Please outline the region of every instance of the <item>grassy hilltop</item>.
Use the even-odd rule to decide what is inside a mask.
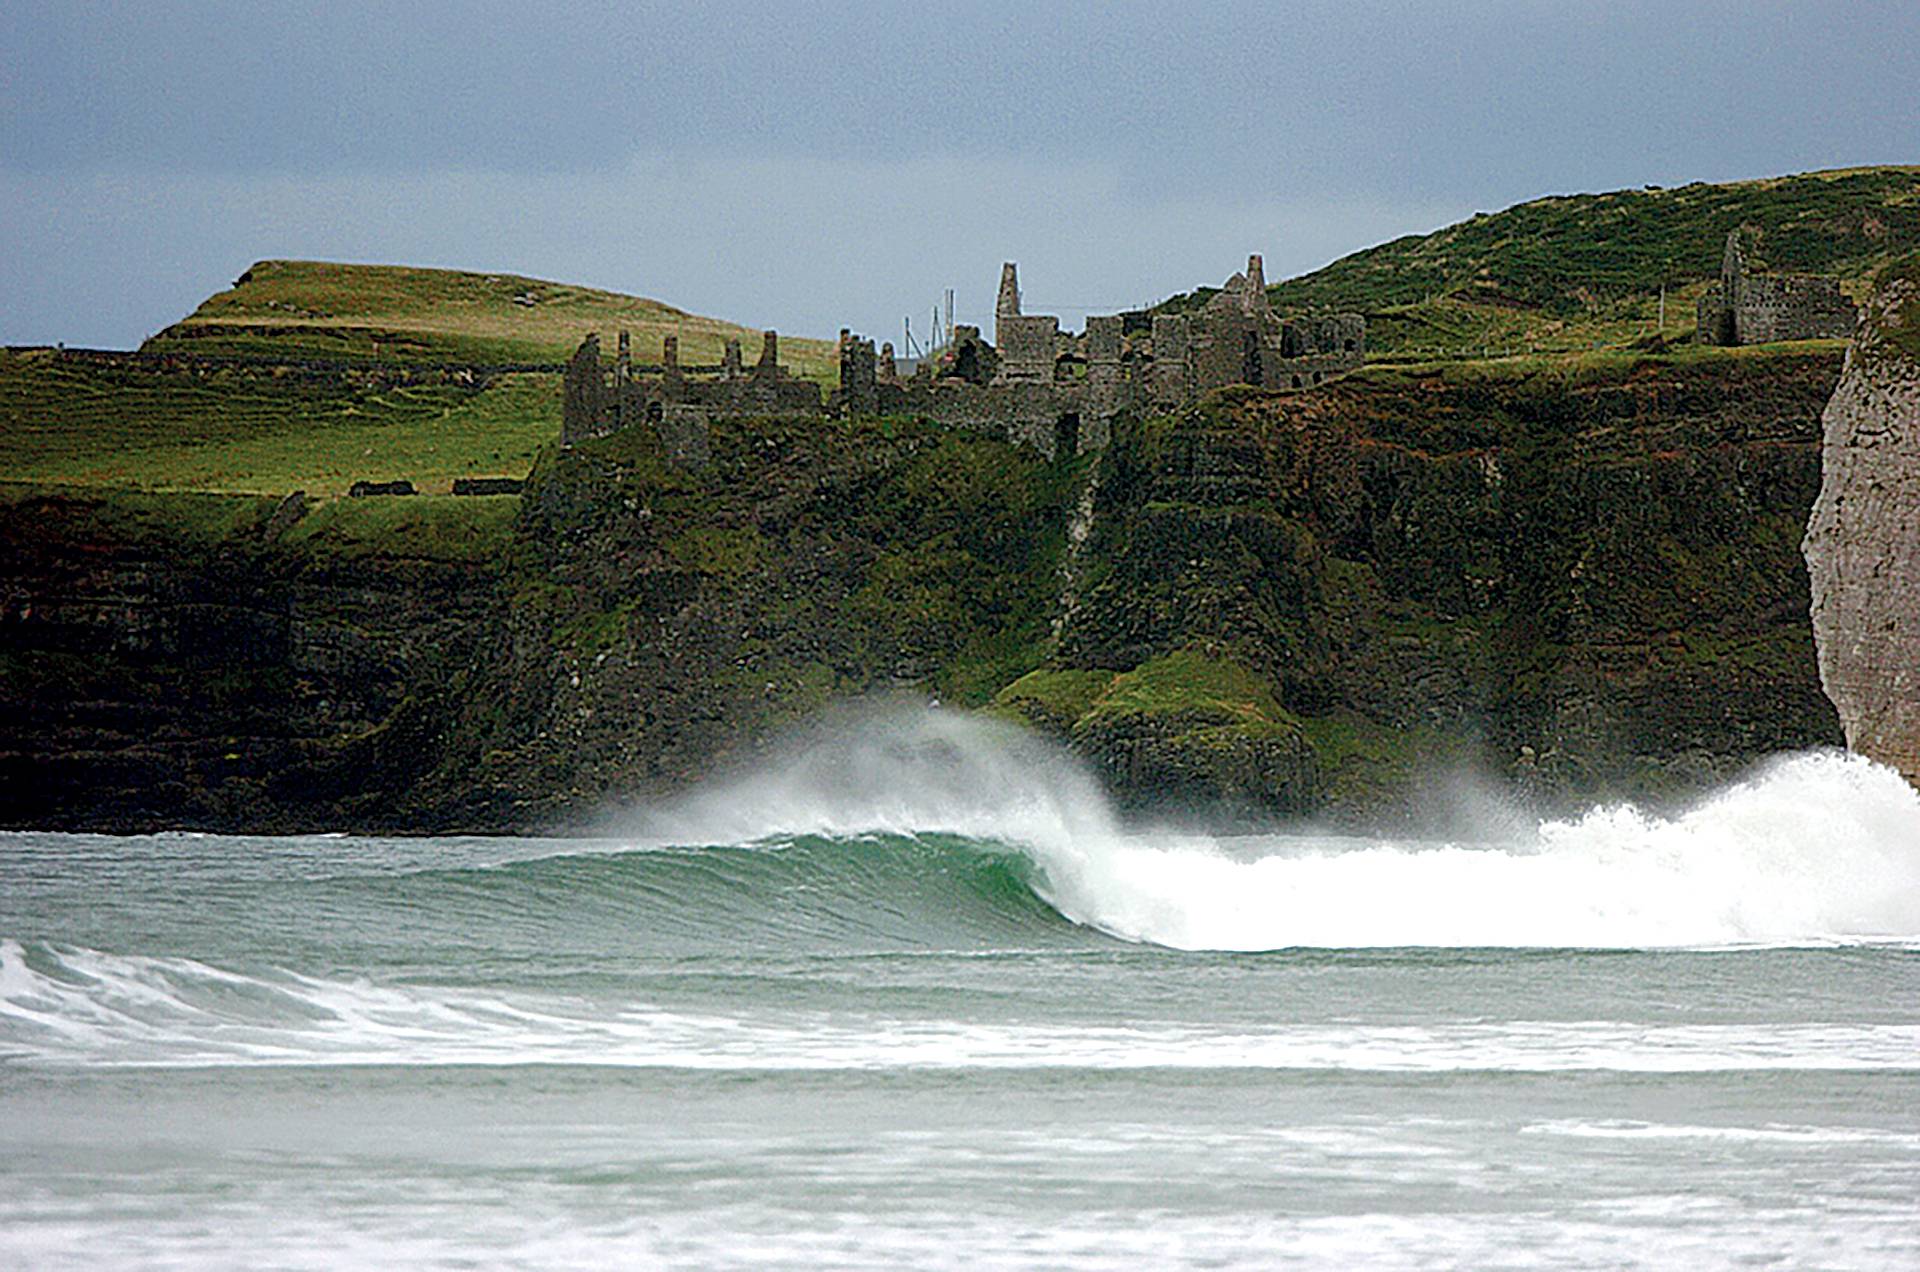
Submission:
[[[1560,352],[1685,338],[1693,329],[1695,300],[1718,275],[1726,234],[1742,224],[1760,228],[1760,258],[1775,270],[1837,274],[1857,300],[1878,268],[1920,245],[1920,167],[1868,167],[1742,182],[1546,197],[1469,219],[1429,234],[1403,237],[1344,257],[1322,269],[1269,287],[1274,304],[1286,310],[1325,308],[1360,310],[1368,315],[1370,351],[1399,358],[1482,356],[1486,352]],[[1213,290],[1204,288],[1166,302],[1176,310],[1202,302]],[[1667,286],[1665,326],[1658,326],[1661,283]]]
[[[273,494],[302,489],[315,496],[341,494],[357,479],[411,479],[420,490],[445,491],[458,476],[526,475],[540,447],[559,432],[558,375],[518,373],[475,383],[394,384],[336,376],[301,375],[264,367],[157,367],[136,362],[84,359],[38,349],[0,351],[0,415],[9,425],[0,435],[0,474],[13,481],[149,490]]]
[[[1475,361],[1504,354],[1585,361],[1640,356],[1691,337],[1695,298],[1716,274],[1726,231],[1741,224],[1761,229],[1760,254],[1771,267],[1836,273],[1858,294],[1877,268],[1920,245],[1920,167],[1874,167],[1736,183],[1544,198],[1362,251],[1269,289],[1282,309],[1341,308],[1366,311],[1373,359],[1385,362]],[[547,371],[412,384],[246,367],[162,369],[61,357],[49,351],[0,352],[0,478],[23,481],[182,491],[339,494],[356,479],[408,478],[424,491],[444,491],[458,476],[525,475],[559,426],[559,377]],[[638,361],[654,361],[672,332],[687,363],[717,362],[727,338],[740,338],[749,361],[758,353],[758,333],[648,299],[510,275],[268,259],[147,342],[144,350],[356,362],[379,368],[563,362],[586,331],[632,331]],[[781,356],[796,373],[831,387],[833,347],[829,341],[786,339]],[[1211,294],[1205,289],[1168,300],[1171,309],[1194,305]],[[1667,285],[1666,326],[1656,327],[1661,281]],[[1688,347],[1679,356],[1726,356]]]
[[[370,374],[316,374],[259,365],[161,367],[137,361],[74,357],[43,349],[0,351],[0,477],[14,481],[178,491],[341,494],[356,480],[407,478],[422,490],[444,492],[459,476],[526,476],[539,449],[559,432],[559,375],[544,371],[467,378],[436,374],[453,364],[563,363],[587,331],[600,331],[611,353],[613,332],[631,330],[638,361],[657,361],[665,335],[678,334],[683,362],[717,363],[727,338],[740,338],[749,362],[759,354],[759,333],[647,299],[511,276],[401,267],[265,260],[144,345],[143,352],[231,355],[296,363],[306,360],[364,362]],[[836,371],[829,342],[789,338],[781,343],[782,360],[796,373],[823,382]],[[410,366],[437,373],[411,384],[372,373]]]
[[[599,331],[610,354],[616,329],[631,330],[637,361],[658,362],[665,335],[678,334],[683,362],[718,363],[727,338],[739,338],[749,362],[758,354],[759,331],[689,313],[655,300],[517,276],[394,266],[270,260],[254,264],[231,288],[211,296],[190,315],[146,341],[145,350],[274,356],[480,363],[558,363],[567,360],[587,332]],[[782,358],[796,373],[818,379],[832,372],[833,343],[819,340],[782,340]]]

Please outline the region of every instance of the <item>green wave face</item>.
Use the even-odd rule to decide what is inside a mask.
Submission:
[[[1920,941],[1920,798],[1897,774],[1839,754],[1790,757],[1673,818],[1614,807],[1483,843],[1429,843],[1298,834],[1221,838],[1121,826],[1082,772],[1028,741],[937,718],[865,729],[692,798],[604,840],[0,836],[0,1056],[61,1065],[360,1064],[872,1067],[902,1064],[1192,1063],[1198,1044],[1224,1063],[1317,1064],[1353,1040],[1292,1030],[1289,970],[1325,963],[1359,976],[1378,962],[1387,981],[1487,955],[1489,948],[1644,950],[1751,945],[1790,947]],[[1900,1032],[1859,1042],[1876,1063],[1912,1039]],[[1518,976],[1523,959],[1490,959]]]
[[[566,854],[481,868],[427,870],[390,880],[358,879],[324,885],[369,913],[417,915],[448,936],[482,924],[491,944],[511,943],[529,951],[591,945],[597,953],[655,958],[753,954],[867,953],[1046,946],[1076,939],[1073,928],[1035,891],[1045,877],[1033,859],[1014,846],[948,834],[873,833],[848,836],[798,835],[735,845],[680,846]]]
[[[1112,948],[1112,938],[1180,950],[1532,947],[1633,949],[1920,939],[1920,797],[1894,773],[1837,753],[1788,757],[1674,817],[1615,807],[1467,843],[1290,834],[1226,838],[1122,825],[1083,770],[1035,738],[937,714],[857,720],[831,738],[643,817],[606,840],[444,839],[432,840],[25,837],[9,844],[0,938],[302,971],[521,979],[623,974],[643,964],[725,959]]]
[[[247,841],[259,878],[222,877],[220,858],[233,854],[232,841],[194,839],[155,853],[153,840],[102,842],[92,872],[39,882],[29,927],[10,922],[0,935],[247,965],[268,963],[321,972],[349,968],[443,972],[452,967],[474,977],[543,977],[568,969],[609,971],[666,960],[1072,947],[1103,939],[1068,922],[1042,898],[1044,871],[1017,847],[953,835],[879,834],[847,836],[803,835],[732,845],[621,848],[607,843],[540,856],[393,867],[379,860],[380,841]],[[521,841],[442,843],[440,855],[474,859]],[[301,857],[350,856],[302,876]]]

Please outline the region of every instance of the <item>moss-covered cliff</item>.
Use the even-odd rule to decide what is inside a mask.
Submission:
[[[1412,813],[1450,770],[1515,781],[1543,796],[1657,795],[1725,775],[1767,752],[1837,741],[1834,717],[1819,693],[1806,617],[1807,581],[1795,550],[1800,520],[1818,486],[1817,417],[1838,368],[1832,353],[1776,351],[1754,356],[1371,372],[1311,396],[1228,394],[1182,417],[1123,430],[1105,469],[1083,588],[1048,668],[1002,692],[1001,705],[1068,737],[1125,778],[1136,801],[1214,786],[1238,802],[1261,771],[1267,806],[1359,816]],[[1128,707],[1125,676],[1172,666],[1186,658],[1195,686],[1240,681],[1230,703],[1199,689]],[[1062,673],[1126,673],[1110,687]]]
[[[722,427],[711,471],[670,471],[643,430],[546,459],[525,499],[504,703],[469,742],[493,799],[541,814],[688,780],[837,697],[897,687],[949,702],[984,703],[1059,736],[1095,762],[1124,800],[1138,807],[1364,819],[1414,817],[1461,774],[1517,786],[1543,798],[1655,797],[1726,776],[1762,754],[1838,740],[1815,673],[1796,538],[1818,482],[1818,414],[1839,368],[1834,351],[1816,349],[1369,372],[1316,395],[1231,392],[1179,416],[1134,422],[1099,459],[1054,466],[998,442],[893,420],[835,427],[773,422]]]
[[[543,455],[519,499],[336,500],[277,532],[266,499],[16,490],[0,507],[10,553],[0,568],[0,819],[12,824],[501,827],[560,823],[698,779],[839,698],[890,691],[1013,715],[1068,741],[1135,807],[1376,820],[1420,815],[1462,773],[1554,798],[1661,794],[1723,776],[1767,752],[1839,740],[1815,671],[1798,537],[1819,482],[1819,414],[1840,368],[1833,351],[1768,349],[1661,358],[1377,368],[1313,394],[1225,393],[1184,414],[1128,423],[1105,454],[1053,465],[997,439],[904,420],[760,420],[716,424],[709,468],[671,468],[647,428]]]
[[[484,819],[564,816],[609,797],[651,793],[689,782],[838,699],[894,690],[957,704],[979,703],[1044,657],[1065,534],[1067,501],[1084,468],[1051,464],[995,438],[957,433],[908,420],[821,421],[810,419],[717,422],[711,466],[696,472],[667,466],[652,431],[642,428],[546,455],[526,491],[506,588],[508,620],[493,645],[490,687],[459,724],[465,758],[440,776],[450,801],[472,800]]]

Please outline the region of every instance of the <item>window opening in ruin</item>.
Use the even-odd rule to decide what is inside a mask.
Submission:
[[[1356,345],[1356,341],[1350,337],[1344,341],[1344,350],[1347,352],[1354,352]]]
[[[1055,454],[1057,458],[1069,458],[1077,455],[1079,447],[1080,417],[1078,413],[1068,413],[1060,416],[1056,424],[1055,441]]]
[[[647,418],[649,422],[657,424],[663,421],[664,415],[664,408],[662,403],[654,400],[647,405]]]
[[[1255,330],[1248,329],[1243,334],[1242,367],[1241,381],[1246,384],[1257,386],[1263,383],[1261,364],[1260,334]]]

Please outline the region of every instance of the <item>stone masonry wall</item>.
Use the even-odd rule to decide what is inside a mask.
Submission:
[[[996,334],[1001,361],[998,378],[1006,382],[1052,382],[1058,344],[1058,320],[1057,316],[1009,315],[998,319]]]
[[[1150,372],[1149,395],[1156,406],[1171,406],[1188,399],[1193,393],[1192,378],[1188,369],[1188,355],[1190,344],[1190,321],[1185,315],[1156,315],[1153,321],[1152,337],[1155,356]]]
[[[562,444],[570,446],[588,438],[601,435],[610,430],[612,422],[607,418],[608,395],[601,363],[601,351],[597,335],[590,334],[583,341],[568,364],[563,383],[562,426]]]
[[[1083,336],[1062,336],[1057,316],[1022,313],[1016,265],[1004,265],[995,312],[997,347],[980,339],[977,327],[958,327],[937,368],[925,364],[906,381],[894,371],[891,345],[876,355],[874,343],[843,328],[839,343],[839,389],[824,403],[815,385],[792,378],[778,363],[777,334],[768,331],[757,365],[745,372],[737,343],[729,343],[722,364],[712,368],[681,366],[675,337],[665,338],[660,367],[635,366],[623,334],[609,385],[597,336],[587,336],[567,368],[562,437],[566,445],[647,421],[659,435],[672,463],[696,467],[706,464],[706,420],[719,416],[818,414],[910,414],[955,427],[988,429],[1051,458],[1104,449],[1116,417],[1151,403],[1159,409],[1177,409],[1211,389],[1240,383],[1284,391],[1311,388],[1359,365],[1364,355],[1364,319],[1357,314],[1315,315],[1283,323],[1270,309],[1260,256],[1255,255],[1202,312],[1152,316],[1150,342],[1139,314],[1091,315]]]
[[[1719,282],[1704,291],[1696,310],[1696,342],[1728,346],[1823,338],[1845,339],[1851,335],[1857,312],[1833,278],[1809,275],[1757,273],[1750,270],[1745,247],[1746,229],[1736,229],[1728,235]]]
[[[1762,276],[1745,279],[1741,302],[1734,316],[1740,344],[1800,339],[1831,338],[1844,339],[1851,335],[1857,311],[1841,292],[1836,279],[1807,276]]]

